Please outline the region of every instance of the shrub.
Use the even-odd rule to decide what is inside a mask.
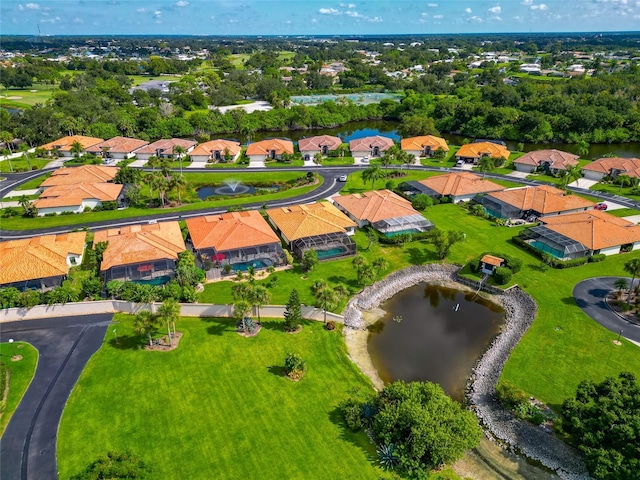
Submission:
[[[285,372],[288,377],[297,380],[303,377],[306,368],[306,364],[302,358],[298,355],[294,353],[288,353],[285,362]]]
[[[496,388],[496,394],[503,405],[507,408],[513,410],[520,405],[527,402],[528,400],[526,393],[522,389],[507,381],[500,381]]]
[[[247,332],[251,334],[255,333],[258,326],[256,322],[252,318],[248,317],[244,317],[236,322],[236,331],[241,332]]]
[[[330,320],[325,324],[325,328],[330,331],[335,330],[336,326],[335,321],[331,320]]]
[[[587,258],[589,263],[594,263],[601,262],[605,260],[607,256],[604,254],[595,254]]]
[[[432,198],[426,195],[422,194],[416,194],[411,201],[412,206],[415,210],[422,211],[426,209],[427,207],[432,206],[434,202]]]
[[[508,284],[512,277],[512,273],[510,269],[506,267],[498,267],[495,271],[493,277],[496,284],[503,285]]]
[[[360,430],[363,426],[361,415],[361,404],[356,400],[351,398],[343,401],[339,403],[338,407],[348,428],[354,432]]]

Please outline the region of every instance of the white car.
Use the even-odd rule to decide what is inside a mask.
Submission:
[[[338,177],[338,181],[341,182],[346,182],[347,180],[347,175],[342,175]]]
[[[362,164],[363,163],[368,164],[369,162],[369,158],[370,157],[366,156],[361,159]]]

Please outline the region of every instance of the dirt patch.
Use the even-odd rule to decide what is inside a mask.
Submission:
[[[179,346],[180,340],[183,335],[181,332],[176,332],[172,337],[170,341],[167,335],[164,336],[154,342],[154,345],[147,345],[143,348],[148,351],[170,351],[175,349]]]
[[[257,336],[261,329],[262,329],[262,325],[257,324],[257,328],[252,332],[237,331],[235,332],[241,336],[248,338]]]
[[[24,97],[18,96],[6,96],[8,97],[4,97],[8,100],[20,100]]]
[[[299,325],[298,328],[292,331],[285,331],[285,333],[292,335],[296,334],[301,332],[303,327],[302,325]]]

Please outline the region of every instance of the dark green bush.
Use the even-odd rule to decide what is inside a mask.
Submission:
[[[589,263],[594,263],[601,262],[605,260],[607,256],[604,254],[595,254],[587,258]]]
[[[427,195],[421,194],[416,194],[411,201],[412,206],[415,210],[422,211],[428,207],[433,205],[433,199]]]
[[[506,267],[498,267],[495,271],[493,277],[496,284],[503,285],[508,284],[512,277],[512,273],[510,269]]]
[[[361,415],[361,404],[356,400],[351,398],[345,400],[341,402],[338,406],[342,414],[344,420],[347,427],[353,431],[359,431],[363,426]]]

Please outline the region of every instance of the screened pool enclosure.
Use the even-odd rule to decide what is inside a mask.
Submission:
[[[582,257],[589,255],[590,250],[582,244],[576,241],[554,231],[545,226],[540,225],[526,230],[524,234],[526,239],[529,244],[538,250],[551,255],[559,259],[572,259]]]
[[[301,259],[305,252],[314,249],[318,254],[318,259],[323,260],[351,256],[356,255],[356,243],[345,233],[332,233],[301,238],[293,241],[291,245],[293,253]]]
[[[228,264],[233,271],[246,271],[250,267],[258,270],[266,268],[270,266],[278,267],[286,264],[286,258],[284,252],[279,243],[270,243],[267,244],[240,248],[222,251],[218,251],[212,247],[199,250],[197,254],[199,259],[202,263],[205,270],[209,270],[213,268],[223,268]]]
[[[426,232],[435,226],[426,218],[419,214],[414,214],[406,216],[381,220],[372,224],[373,228],[386,236],[393,236],[403,234],[410,234]]]

